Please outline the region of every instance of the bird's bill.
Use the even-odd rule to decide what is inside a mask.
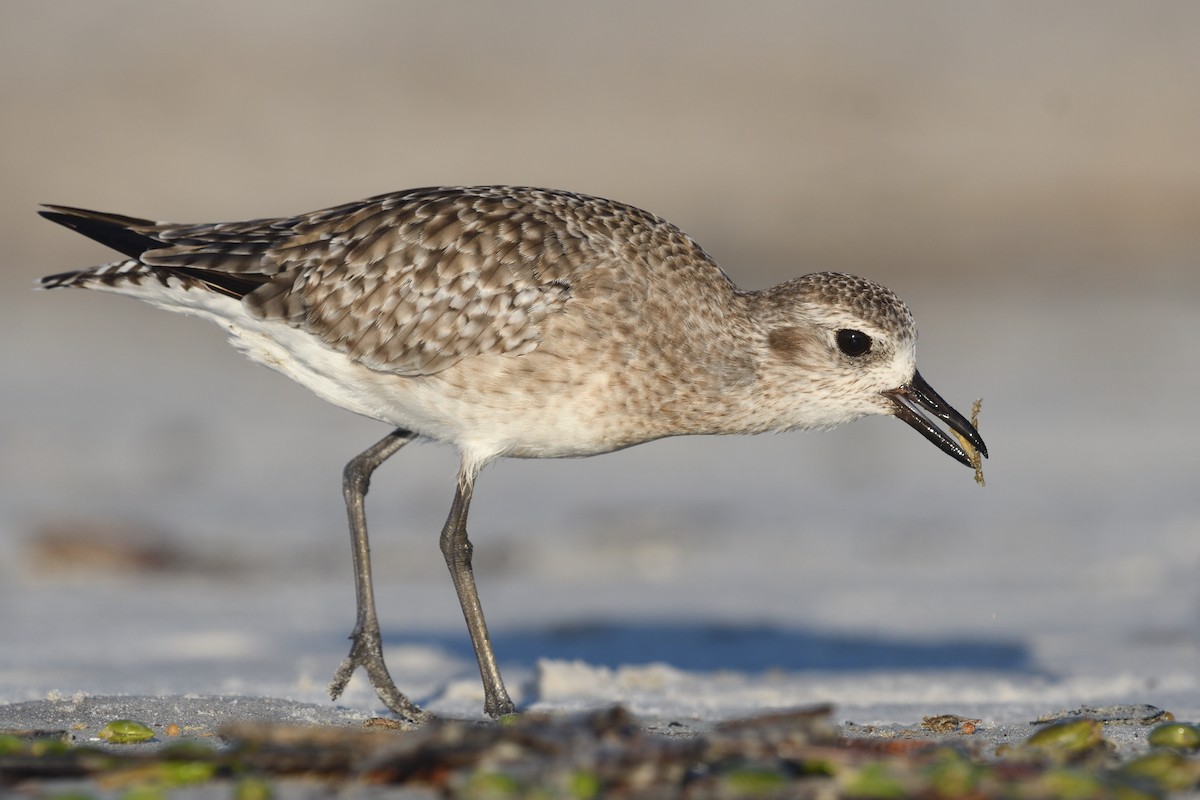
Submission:
[[[984,458],[988,455],[986,446],[975,427],[961,414],[940,397],[919,373],[915,372],[909,383],[885,394],[894,404],[893,414],[914,428],[943,451],[964,465],[974,467],[975,463],[965,447],[935,423],[925,412],[940,420],[952,431],[959,435]]]

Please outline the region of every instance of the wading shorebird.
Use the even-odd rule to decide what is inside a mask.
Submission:
[[[528,187],[415,188],[292,217],[226,223],[180,225],[49,205],[40,214],[124,254],[111,264],[41,278],[43,288],[78,287],[126,294],[167,310],[203,317],[225,329],[237,349],[338,405],[396,428],[346,465],[342,482],[353,545],[357,612],[350,653],[335,673],[329,693],[337,699],[356,667],[363,667],[383,704],[399,716],[416,723],[428,715],[397,689],[385,666],[372,586],[364,502],[373,470],[418,436],[455,445],[461,456],[451,508],[439,541],[459,598],[482,676],[486,714],[496,717],[515,711],[496,662],[473,576],[466,524],[474,483],[481,468],[498,457],[543,458],[597,455],[664,437],[693,434],[741,434],[831,427],[871,414],[895,415],[964,465],[988,453],[975,427],[936,393],[915,368],[916,329],[909,310],[893,292],[869,280],[839,273],[812,273],[761,291],[741,291],[693,239],[665,220],[628,205],[574,193]]]

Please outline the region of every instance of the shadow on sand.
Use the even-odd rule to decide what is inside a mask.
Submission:
[[[534,663],[539,659],[578,660],[605,667],[661,662],[682,670],[695,671],[732,670],[754,672],[776,669],[791,671],[818,670],[847,671],[901,670],[905,671],[975,669],[1029,673],[1035,671],[1027,647],[1019,642],[958,637],[919,640],[749,624],[739,625],[667,620],[652,622],[589,621],[566,626],[492,631],[492,640],[500,661]],[[462,635],[435,634],[397,635],[388,645],[417,642],[440,648],[465,659],[474,659],[465,631]]]

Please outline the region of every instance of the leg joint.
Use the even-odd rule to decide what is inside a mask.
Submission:
[[[470,566],[473,554],[473,545],[467,535],[465,527],[444,530],[439,541],[441,551],[448,563],[462,563]]]

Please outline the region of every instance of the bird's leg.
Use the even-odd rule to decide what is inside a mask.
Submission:
[[[356,667],[363,666],[382,703],[398,716],[417,724],[428,718],[428,713],[422,710],[397,689],[385,665],[374,598],[364,504],[372,473],[387,459],[416,436],[411,431],[397,429],[350,461],[343,471],[343,488],[352,538],[357,610],[356,624],[351,635],[352,645],[349,655],[338,668],[328,690],[333,700],[340,696]]]
[[[441,549],[452,577],[471,638],[479,666],[485,695],[485,712],[494,718],[515,712],[515,707],[506,690],[495,658],[474,579],[471,560],[473,548],[467,536],[466,524],[473,488],[474,476],[464,469],[459,475],[452,507],[440,538]]]

